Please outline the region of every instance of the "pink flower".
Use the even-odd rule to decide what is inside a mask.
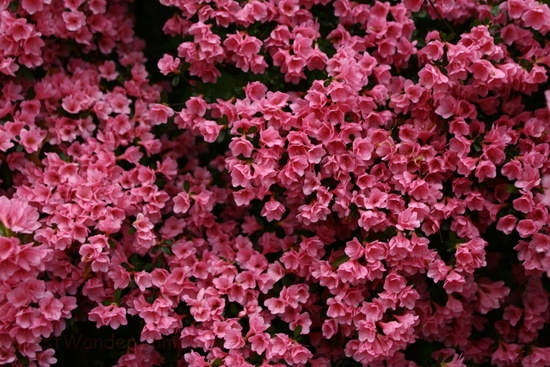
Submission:
[[[503,303],[505,298],[510,292],[510,288],[504,286],[504,281],[491,282],[486,279],[481,279],[478,283],[478,290],[479,312],[485,314],[491,310],[496,309]]]
[[[153,229],[154,225],[143,213],[139,213],[136,217],[136,219],[133,223],[133,227],[138,230],[136,231],[143,232],[147,232]]]
[[[404,4],[406,8],[410,9],[411,11],[415,12],[419,11],[424,1],[422,0],[404,0],[403,4]]]
[[[181,192],[173,199],[174,203],[174,213],[186,213],[189,209],[191,204],[190,200],[190,196],[185,192]]]
[[[231,166],[230,170],[232,182],[233,187],[240,187],[238,186],[244,187],[248,186],[252,176],[250,165],[240,164],[235,164]]]
[[[479,162],[478,163],[475,172],[476,178],[477,176],[480,182],[484,182],[486,178],[495,178],[496,176],[496,168],[494,164],[490,161],[483,160]]]
[[[11,76],[15,76],[15,73],[19,70],[19,66],[15,61],[13,58],[4,58],[4,59],[0,61],[0,70],[3,74]]]
[[[47,132],[41,129],[36,128],[32,128],[31,130],[22,129],[20,133],[20,143],[24,148],[27,153],[32,153],[38,151],[40,147],[42,142],[46,136]]]
[[[491,359],[491,363],[495,365],[500,366],[510,365],[518,362],[523,352],[521,345],[509,343],[500,342],[498,347],[496,351],[492,354]]]
[[[39,302],[40,312],[44,316],[46,320],[53,321],[60,320],[63,315],[62,312],[64,308],[64,304],[60,300],[56,299],[52,293],[47,291],[44,296]]]
[[[119,74],[116,70],[116,64],[112,61],[108,61],[101,65],[98,69],[99,71],[102,78],[103,78],[110,81],[116,80]]]
[[[298,1],[296,0],[283,0],[279,2],[278,7],[280,13],[289,17],[292,17],[297,12],[299,8]]]
[[[479,238],[475,238],[467,242],[458,245],[455,255],[456,262],[455,269],[458,271],[464,271],[468,273],[473,273],[477,269],[486,266],[485,256],[485,252],[484,248],[487,244],[485,241]]]
[[[355,139],[353,142],[353,151],[355,155],[365,161],[371,160],[371,156],[374,149],[374,147],[370,142],[368,139],[363,139],[359,138],[361,139]]]
[[[38,222],[39,216],[38,211],[33,207],[28,205],[28,202],[24,199],[11,199],[11,200],[4,196],[0,196],[0,223],[6,228],[14,232],[27,233],[31,233],[38,229],[42,225]]]
[[[365,254],[365,248],[355,237],[354,239],[347,242],[346,245],[345,252],[348,257],[352,260],[356,260],[361,258],[366,255]]]
[[[246,344],[239,330],[228,330],[230,331],[226,332],[223,338],[225,340],[224,344],[224,348],[229,349],[227,350],[243,348],[242,347]]]
[[[430,88],[435,85],[439,85],[448,83],[449,81],[448,77],[441,73],[439,69],[429,64],[428,64],[418,74],[420,78],[419,80],[424,87]]]
[[[287,353],[284,358],[286,362],[290,365],[297,365],[301,364],[304,365],[314,356],[308,349],[301,345],[294,344],[290,350],[290,353]]]
[[[283,204],[279,202],[272,197],[270,200],[265,203],[260,214],[264,217],[270,222],[274,220],[278,221],[281,220],[283,214],[285,213],[286,209]]]
[[[453,270],[451,270],[446,277],[445,280],[443,287],[444,287],[448,294],[455,292],[460,294],[463,290],[466,282],[463,276],[459,274]]]
[[[5,34],[10,36],[16,42],[28,39],[33,32],[33,26],[27,22],[26,18],[21,18],[13,19],[11,14],[3,17],[6,25],[3,27]],[[5,15],[6,13],[2,14]]]
[[[527,367],[533,367],[542,366],[550,362],[550,347],[533,347],[530,354],[522,359],[522,366]]]
[[[286,307],[286,303],[282,300],[278,298],[269,298],[271,299],[267,299],[264,303],[265,305],[269,310],[272,314],[281,314],[285,312]]]
[[[406,285],[406,279],[399,275],[394,273],[392,273],[387,276],[386,277],[384,284],[384,289],[389,292],[398,294],[402,289],[404,289]]]
[[[233,138],[229,146],[233,155],[236,156],[242,155],[243,157],[250,158],[254,149],[252,143],[243,137],[239,138]]]
[[[526,238],[538,232],[539,228],[539,227],[533,220],[529,219],[523,219],[518,222],[516,228],[519,234],[522,238]]]
[[[263,332],[250,336],[247,341],[251,344],[251,350],[259,354],[261,354],[268,348],[270,341],[270,339],[269,334]]]
[[[485,60],[478,60],[473,62],[470,68],[470,70],[473,74],[476,79],[485,82],[489,83],[495,80],[500,79],[505,79],[506,76],[504,72],[492,65],[489,61]]]
[[[522,167],[521,163],[518,160],[514,159],[504,165],[501,170],[502,174],[510,180],[517,179],[521,177]]]
[[[539,30],[550,23],[550,8],[545,3],[544,5],[536,6],[528,10],[523,14],[521,18],[525,23],[525,25],[534,29]]]
[[[52,0],[23,0],[21,4],[21,7],[28,13],[32,15],[33,14],[39,11],[43,10],[45,4],[50,4]],[[44,366],[39,366],[42,367]]]
[[[220,133],[223,129],[223,126],[218,124],[214,121],[208,120],[203,120],[198,123],[198,127],[201,134],[206,142],[213,143],[218,137]]]
[[[62,17],[68,30],[71,31],[77,31],[86,24],[86,18],[84,14],[82,12],[78,11],[72,11],[70,12],[63,12]]]
[[[19,245],[19,240],[15,237],[6,237],[0,236],[0,261],[6,260],[17,254],[20,250]]]
[[[284,357],[286,353],[290,350],[292,346],[292,342],[288,336],[282,333],[278,333],[271,339],[271,343],[266,352],[266,356],[269,358],[280,358]]]
[[[439,101],[439,106],[435,111],[437,114],[446,119],[447,119],[454,115],[457,111],[458,104],[455,98],[449,95],[450,96],[446,96]]]
[[[89,312],[88,316],[89,320],[93,322],[97,322],[98,327],[103,326],[108,326],[115,330],[121,325],[127,325],[126,313],[126,309],[115,304],[111,304],[106,306],[102,305],[98,305]]]
[[[62,106],[64,110],[72,114],[78,114],[82,109],[82,107],[78,100],[72,95],[69,95],[63,99]]]
[[[416,228],[420,227],[421,223],[416,212],[409,208],[398,214],[398,222],[395,227],[402,231],[407,230],[412,230]]]
[[[55,364],[58,360],[54,357],[55,353],[54,349],[49,348],[43,351],[37,355],[37,359],[38,365],[40,367],[48,367]]]
[[[527,8],[528,2],[527,2],[523,0],[508,0],[506,4],[509,15],[514,19],[519,19],[526,10]]]
[[[160,71],[163,75],[167,75],[171,73],[175,73],[179,71],[179,69],[181,61],[178,57],[175,58],[170,55],[166,54],[159,60],[157,65]]]
[[[166,123],[168,120],[168,118],[174,115],[174,111],[169,107],[165,105],[161,104],[151,104],[149,107],[150,111],[149,112],[149,116],[153,123],[153,124],[158,125]]]
[[[533,209],[534,204],[533,200],[533,196],[530,192],[526,194],[525,194],[519,198],[518,198],[513,201],[513,205],[514,209],[526,214],[531,212]]]

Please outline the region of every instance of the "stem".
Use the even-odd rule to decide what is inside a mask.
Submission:
[[[458,35],[458,34],[455,29],[454,29],[450,23],[448,23],[446,19],[442,17],[442,16],[435,6],[432,0],[428,0],[428,1],[438,17],[442,20],[451,31],[453,33],[456,35]]]

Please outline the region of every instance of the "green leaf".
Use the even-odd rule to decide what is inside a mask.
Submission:
[[[506,191],[510,193],[518,193],[519,191],[515,185],[513,184],[510,184],[506,185]]]
[[[129,260],[130,264],[134,266],[137,269],[141,269],[141,267],[144,263],[143,259],[138,255],[134,253],[134,254],[131,255],[128,260]]]
[[[180,81],[180,77],[179,76],[175,76],[172,80],[172,84],[173,86],[177,86],[178,85]]]
[[[299,325],[294,329],[293,336],[293,338],[296,339],[298,338],[302,331],[302,327],[303,326]]]
[[[165,254],[170,255],[172,254],[171,248],[170,247],[163,246],[159,249]]]
[[[226,136],[227,135],[225,130],[221,130],[217,139],[216,140],[217,143],[221,143],[225,140]]]
[[[223,115],[223,116],[217,119],[217,124],[220,125],[227,126],[228,124],[228,117],[225,115]]]
[[[249,134],[253,134],[257,132],[258,130],[256,126],[253,126],[251,127],[247,130],[248,135]]]
[[[110,248],[112,249],[116,249],[117,245],[115,241],[111,239],[109,239],[108,242]]]
[[[221,366],[223,362],[221,358],[217,358],[212,364],[213,367],[217,367]]]
[[[183,186],[186,193],[187,191],[187,194],[190,190],[191,185],[189,181],[185,181]]]
[[[30,365],[30,361],[28,357],[26,356],[18,356],[18,360],[22,367],[28,367]]]
[[[142,269],[143,271],[150,272],[155,268],[154,264],[150,263],[148,263],[144,265]]]
[[[232,314],[233,317],[236,317],[238,314],[240,312],[235,303],[232,302],[230,305],[230,310]]]
[[[29,81],[33,82],[35,79],[30,69],[26,67],[23,67],[19,69],[18,74],[25,79]]]
[[[131,280],[129,285],[131,290],[134,290],[138,288],[138,287],[134,279]]]
[[[121,304],[121,290],[117,288],[114,293],[114,299],[118,306],[119,305]]]
[[[166,265],[164,260],[163,260],[164,258],[159,256],[155,261],[153,264],[156,268],[162,268]]]
[[[35,94],[36,95],[33,87],[29,87],[31,88],[28,88],[26,93],[25,98],[26,99],[30,100],[35,98]]]
[[[13,233],[10,228],[6,227],[0,220],[0,236],[5,237],[10,237],[14,234]]]
[[[342,255],[332,262],[331,265],[332,267],[337,268],[342,264],[346,262],[350,259],[349,256],[345,255]]]
[[[496,5],[492,7],[490,12],[491,12],[492,15],[496,17],[497,16],[500,14],[500,9],[498,5]]]
[[[71,157],[66,154],[62,152],[58,154],[59,158],[64,161],[67,162],[71,163],[72,161],[72,157]]]
[[[9,6],[9,9],[11,13],[16,13],[18,9],[18,1],[12,1]]]

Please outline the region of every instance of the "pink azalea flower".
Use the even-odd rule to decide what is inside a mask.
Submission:
[[[32,233],[40,227],[40,223],[38,222],[39,214],[37,210],[33,207],[28,205],[28,202],[24,199],[9,199],[4,196],[0,196],[0,221],[4,227],[14,232],[27,233]]]
[[[126,309],[118,306],[115,304],[111,304],[107,306],[102,305],[98,305],[91,310],[88,315],[89,320],[97,323],[98,327],[103,326],[108,326],[116,330],[120,325],[127,325],[128,322],[126,318]]]
[[[63,12],[62,16],[67,28],[67,30],[72,31],[72,32],[77,31],[86,24],[86,18],[84,14],[82,12],[78,11],[72,11],[70,12]]]
[[[398,214],[398,222],[395,226],[400,230],[411,230],[420,227],[421,221],[419,220],[416,212],[409,208],[402,212]]]
[[[157,65],[160,71],[163,75],[167,75],[171,73],[175,73],[179,71],[179,69],[181,61],[178,57],[175,58],[167,54],[166,54],[159,60]]]
[[[283,214],[285,213],[286,209],[283,204],[277,201],[273,198],[272,198],[267,202],[266,202],[262,210],[261,215],[265,217],[270,222],[274,220],[278,221],[281,220]]]
[[[149,116],[155,125],[157,125],[162,124],[167,122],[168,118],[174,115],[174,111],[169,107],[161,104],[153,104],[149,106],[150,109]]]
[[[543,5],[534,7],[528,10],[522,15],[521,19],[525,22],[526,26],[531,27],[536,30],[540,30],[546,25],[550,22],[550,8],[545,4]]]

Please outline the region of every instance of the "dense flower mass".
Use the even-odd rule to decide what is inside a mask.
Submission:
[[[156,9],[165,14],[163,50],[152,63],[159,68],[147,69],[146,43],[135,35],[134,3],[120,0],[0,0],[0,365],[46,367],[55,364],[69,348],[58,340],[80,341],[80,327],[89,324],[127,341],[111,349],[115,366],[312,366],[550,366],[550,8],[547,0],[482,1],[405,0],[365,1],[337,0],[159,0]]]

